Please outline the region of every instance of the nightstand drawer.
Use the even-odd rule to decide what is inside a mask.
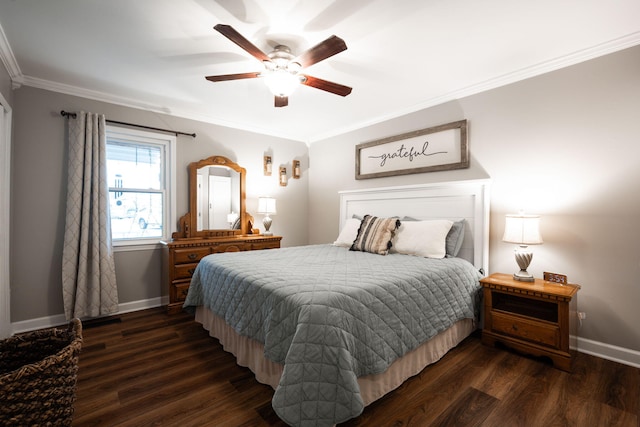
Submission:
[[[548,324],[528,319],[499,312],[500,311],[492,311],[492,330],[497,333],[500,333],[520,338],[528,341],[553,347],[558,347],[560,343],[560,334],[559,327],[552,324]]]

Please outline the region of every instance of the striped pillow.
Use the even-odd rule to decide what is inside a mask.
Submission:
[[[397,229],[400,225],[400,220],[397,218],[380,218],[369,215],[365,215],[362,220],[358,232],[357,236],[349,250],[367,252],[383,255],[387,254],[392,245],[391,241]]]

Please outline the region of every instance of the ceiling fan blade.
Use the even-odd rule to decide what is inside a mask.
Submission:
[[[297,57],[292,60],[292,62],[300,63],[303,69],[330,57],[347,49],[346,43],[339,37],[333,35],[322,42],[302,53]]]
[[[260,77],[261,73],[259,72],[252,72],[248,73],[242,73],[222,75],[208,76],[204,77],[208,80],[214,82],[243,79],[254,78]]]
[[[275,96],[275,107],[284,107],[288,105],[288,97],[286,96]]]
[[[215,31],[216,30],[260,61],[271,61],[271,59],[263,52],[238,32],[234,28],[229,25],[222,24],[218,24],[214,26]]]
[[[307,75],[303,75],[305,80],[301,82],[302,84],[322,90],[339,95],[344,97],[348,95],[352,92],[352,88],[344,85],[339,84],[325,80],[311,76]]]

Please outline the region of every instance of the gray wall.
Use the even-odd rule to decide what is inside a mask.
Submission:
[[[461,99],[313,144],[308,150],[304,144],[26,87],[13,91],[0,72],[0,89],[14,107],[12,182],[11,296],[12,322],[62,313],[60,265],[64,216],[65,172],[65,122],[59,115],[60,110],[76,111],[82,109],[106,114],[110,119],[197,132],[198,138],[178,138],[178,214],[187,211],[186,168],[189,162],[215,154],[224,154],[247,168],[248,210],[255,213],[258,196],[268,191],[278,199],[278,212],[271,230],[284,236],[283,246],[330,242],[338,235],[338,190],[491,177],[492,183],[490,270],[511,272],[516,269],[511,245],[501,242],[505,214],[521,210],[541,214],[544,245],[533,247],[535,255],[529,271],[539,276],[544,270],[567,274],[571,282],[580,283],[579,309],[588,315],[578,334],[583,338],[640,351],[640,315],[636,307],[640,294],[636,279],[640,272],[640,147],[636,125],[640,122],[640,47],[633,48],[508,86]],[[469,139],[472,157],[470,169],[358,181],[354,179],[355,144],[465,118],[469,120]],[[161,296],[159,251],[118,252],[116,266],[122,303]],[[272,152],[275,165],[291,163],[294,158],[302,159],[303,177],[283,188],[261,176],[263,152]]]
[[[124,107],[24,86],[13,92],[13,135],[11,217],[11,322],[62,314],[61,265],[66,193],[66,119],[60,116],[59,110],[104,113],[108,119],[196,133],[196,138],[180,136],[177,142],[177,215],[187,212],[187,167],[190,162],[214,155],[224,155],[247,169],[247,210],[254,215],[257,225],[262,229],[262,216],[256,214],[257,197],[268,193],[277,198],[278,212],[273,218],[272,232],[283,236],[282,246],[295,246],[307,243],[308,147],[302,143]],[[160,250],[115,252],[115,261],[120,303],[134,302],[162,296]],[[275,167],[285,163],[289,170],[293,159],[301,159],[303,172],[301,180],[289,180],[288,187],[279,187],[276,174],[269,178],[263,177],[263,155],[266,151],[272,153]]]
[[[569,280],[582,286],[578,296],[579,310],[588,314],[579,332],[580,337],[629,349],[640,351],[640,312],[637,307],[640,297],[640,287],[637,279],[640,275],[640,146],[638,134],[640,119],[640,46],[517,83],[445,104],[312,144],[309,152],[313,167],[309,184],[310,202],[310,243],[330,242],[338,235],[339,190],[482,178],[491,177],[490,268],[492,272],[514,272],[517,268],[513,255],[513,245],[503,243],[504,215],[523,209],[528,213],[541,215],[541,231],[545,244],[533,247],[534,257],[529,271],[540,277],[544,271],[568,274]],[[470,169],[356,181],[354,177],[355,144],[461,119],[469,120],[469,140],[472,160]]]

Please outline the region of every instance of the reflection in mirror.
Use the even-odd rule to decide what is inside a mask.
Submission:
[[[225,166],[214,165],[197,168],[197,218],[196,231],[215,229],[240,229],[239,213],[241,209],[240,200],[240,173]]]

